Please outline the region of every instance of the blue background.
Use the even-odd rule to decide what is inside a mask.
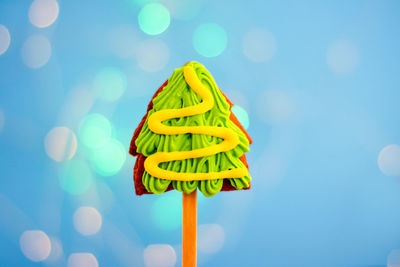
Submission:
[[[143,249],[152,244],[168,244],[174,247],[179,261],[180,225],[180,194],[170,192],[162,196],[135,196],[132,178],[133,159],[130,155],[119,173],[108,178],[94,173],[95,183],[99,183],[98,201],[91,200],[92,195],[74,196],[63,191],[58,182],[60,164],[47,157],[44,147],[44,138],[53,127],[65,125],[60,119],[62,108],[70,91],[78,84],[91,85],[96,72],[105,67],[115,67],[124,72],[128,80],[126,92],[118,101],[109,103],[96,100],[90,111],[103,114],[111,121],[119,139],[127,150],[133,132],[138,124],[153,93],[171,75],[173,70],[192,60],[202,63],[210,70],[221,89],[229,94],[231,89],[246,99],[236,98],[249,113],[250,123],[249,132],[254,142],[248,155],[252,184],[251,191],[222,193],[208,199],[200,196],[198,224],[216,223],[224,227],[225,245],[215,254],[199,255],[199,266],[386,266],[388,256],[392,250],[400,248],[400,179],[383,175],[377,164],[378,154],[384,146],[400,143],[400,64],[400,1],[202,1],[196,15],[188,20],[172,19],[168,29],[160,35],[151,37],[139,30],[137,16],[143,4],[125,1],[59,1],[60,13],[54,24],[44,29],[35,28],[28,20],[29,1],[2,0],[0,4],[0,23],[7,27],[11,36],[10,48],[0,56],[0,106],[5,118],[4,128],[0,133],[0,262],[2,266],[65,266],[69,253],[80,252],[93,252],[101,266],[144,266]],[[140,68],[135,58],[118,58],[107,45],[109,32],[119,25],[129,25],[137,30],[138,42],[152,38],[161,39],[169,48],[169,61],[160,71],[148,72]],[[30,229],[39,229],[60,240],[65,255],[57,261],[34,263],[23,256],[18,241],[22,232]],[[227,47],[219,56],[208,58],[198,54],[192,44],[192,35],[198,25],[215,22],[226,30],[228,40]],[[242,39],[252,28],[262,28],[272,33],[276,41],[276,53],[266,62],[251,62],[242,52]],[[30,35],[38,33],[48,37],[53,52],[46,65],[37,69],[28,68],[21,59],[21,47]],[[336,73],[327,62],[327,54],[330,46],[337,40],[345,40],[354,45],[358,54],[357,66],[350,73]],[[95,206],[103,216],[103,227],[97,235],[86,237],[81,235],[73,228],[72,215],[81,204]],[[288,99],[291,112],[287,118],[271,123],[264,120],[259,98],[268,90],[277,91]],[[154,213],[156,200],[170,197],[169,215],[179,216],[177,225],[164,230]],[[78,125],[66,125],[77,132]]]

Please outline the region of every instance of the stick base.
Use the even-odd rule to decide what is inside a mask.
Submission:
[[[197,189],[189,194],[183,193],[183,220],[182,224],[183,228],[182,247],[182,267],[196,267],[197,257]]]

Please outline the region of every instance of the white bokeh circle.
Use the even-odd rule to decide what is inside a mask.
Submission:
[[[150,245],[144,249],[144,262],[146,267],[170,267],[175,266],[177,258],[176,257],[176,253],[173,247],[169,245],[165,244],[153,244],[155,245]]]
[[[53,24],[56,20],[58,16],[59,12],[59,6],[56,0],[34,0],[31,5],[29,9],[28,15],[30,23],[33,25],[39,28],[44,28],[49,26]]]
[[[67,266],[68,267],[98,267],[98,262],[96,258],[93,254],[89,253],[73,253],[68,257]]]
[[[10,44],[11,39],[10,34],[6,26],[0,24],[0,55],[4,54],[8,49]]]
[[[28,38],[24,43],[22,47],[21,53],[22,59],[26,66],[30,68],[36,69],[42,67],[47,63],[50,58],[51,54],[51,45],[48,39],[45,36],[37,34],[39,35],[33,35]]]
[[[50,255],[51,249],[51,243],[49,238],[46,233],[40,230],[28,230],[23,232],[20,238],[20,247],[23,254],[30,260],[35,262],[39,262],[45,260]]]
[[[73,216],[73,223],[76,230],[83,235],[91,235],[95,234],[101,229],[102,223],[102,217],[98,210],[92,207],[88,207],[84,206],[85,207],[81,207],[76,210]]]
[[[400,146],[395,144],[391,144],[383,148],[380,152],[378,156],[378,165],[380,169],[385,175],[390,176],[400,176]]]
[[[46,154],[55,161],[60,162],[71,159],[75,155],[77,148],[77,139],[75,133],[70,129],[66,127],[54,127],[46,136],[44,142]]]

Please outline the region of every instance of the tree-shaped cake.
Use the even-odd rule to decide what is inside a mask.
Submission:
[[[247,133],[230,110],[232,104],[218,88],[213,78],[203,65],[196,62],[191,62],[180,68],[175,70],[173,74],[156,93],[149,105],[147,113],[136,130],[131,145],[130,153],[138,157],[135,168],[135,184],[137,194],[150,193],[160,194],[168,190],[175,189],[185,193],[190,193],[197,188],[206,196],[210,197],[221,191],[248,189],[250,185],[250,177],[244,153],[248,151],[251,140]],[[156,164],[158,172],[147,170],[146,165]],[[152,129],[151,125],[157,126],[159,130]]]
[[[130,153],[137,158],[134,169],[134,176],[135,188],[138,195],[155,193],[160,194],[166,191],[174,189],[183,192],[182,253],[182,261],[183,267],[196,267],[197,213],[197,187],[205,196],[210,197],[221,191],[250,189],[250,179],[245,154],[249,149],[250,137],[231,111],[232,104],[224,94],[220,91],[211,75],[200,63],[191,62],[176,70],[173,74],[157,91],[148,106],[147,113],[135,131],[130,148]]]

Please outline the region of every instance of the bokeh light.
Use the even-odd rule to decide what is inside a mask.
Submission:
[[[49,40],[45,36],[41,35],[32,35],[25,41],[22,47],[21,53],[22,59],[26,66],[34,69],[39,68],[43,66],[47,63],[50,58],[51,54],[51,46]]]
[[[198,15],[200,10],[202,7],[203,3],[202,1],[194,0],[164,0],[161,2],[163,2],[170,12],[171,16],[175,19],[187,21],[192,19]]]
[[[196,51],[201,55],[205,57],[215,57],[219,55],[226,49],[228,40],[227,35],[225,31],[222,27],[215,23],[207,23],[201,25],[195,30],[192,41],[193,41],[193,45]]]
[[[117,68],[109,67],[105,68],[98,72],[94,80],[94,89],[100,98],[107,101],[116,101],[122,96],[126,89],[127,84],[127,80],[125,74]]]
[[[138,20],[139,26],[144,33],[151,35],[157,35],[163,33],[167,29],[170,24],[170,16],[169,12],[167,8],[161,4],[157,3],[151,3],[144,6],[141,10],[138,16]]]
[[[79,139],[82,144],[89,148],[98,148],[108,143],[110,139],[111,135],[112,128],[110,123],[108,119],[102,115],[97,113],[93,113],[86,116],[82,122],[79,131]]]
[[[162,40],[158,39],[149,39],[140,43],[137,48],[136,55],[139,67],[146,71],[151,72],[155,72],[160,70],[164,68],[167,64],[169,60],[170,56],[169,48]]]
[[[46,152],[49,157],[58,162],[66,160],[70,160],[74,155],[76,151],[77,147],[77,140],[74,132],[70,129],[66,127],[54,127],[46,136],[44,142]]]
[[[390,176],[400,176],[400,146],[395,144],[391,144],[383,148],[380,152],[378,158],[378,165],[380,169],[385,175]]]
[[[5,124],[5,116],[3,111],[0,107],[0,133],[2,132]]]
[[[328,65],[331,69],[331,70],[337,73],[350,73],[354,71],[358,65],[359,61],[359,56],[358,51],[356,47],[352,42],[348,41],[341,40],[335,42],[328,47],[327,60]]]
[[[155,201],[151,210],[152,218],[154,223],[159,229],[167,231],[172,230],[179,228],[182,222],[182,198],[180,192],[168,192],[167,194],[163,194],[157,197]]]
[[[53,24],[56,20],[58,16],[59,12],[59,8],[58,4],[56,0],[34,0],[30,6],[28,15],[29,17],[29,21],[35,26],[40,28],[44,28],[49,26]]]
[[[388,256],[387,261],[387,267],[399,267],[400,265],[400,249],[393,249]]]
[[[144,262],[146,267],[171,267],[175,266],[177,260],[175,251],[173,247],[169,245],[165,244],[153,244],[145,248],[143,256],[144,256]]]
[[[283,122],[291,118],[293,111],[293,105],[292,101],[289,96],[282,91],[276,90],[266,90],[258,99],[257,105],[258,115],[261,120],[269,124],[274,124]]]
[[[26,257],[30,260],[36,262],[42,261],[46,259],[50,255],[51,247],[51,243],[49,237],[43,231],[39,230],[28,230],[23,232],[20,238],[20,246],[21,250]]]
[[[249,118],[247,111],[243,108],[237,105],[233,105],[235,106],[232,106],[231,110],[245,129],[248,129],[250,123]]]
[[[202,224],[204,225],[199,225],[198,230],[198,250],[204,253],[215,253],[219,251],[223,246],[225,239],[225,234],[224,230],[221,225],[215,224]]]
[[[126,158],[126,152],[124,147],[118,140],[114,139],[110,139],[108,143],[99,148],[95,150],[91,159],[94,165],[96,172],[104,176],[110,176],[114,175],[119,172],[125,162]]]
[[[1,55],[7,51],[9,47],[11,38],[8,30],[4,25],[0,24],[0,55]]]
[[[88,207],[84,206],[86,207],[81,207],[76,210],[73,216],[73,223],[76,230],[83,235],[92,235],[97,233],[100,229],[102,225],[102,217],[98,210],[92,207]]]
[[[276,42],[275,38],[271,33],[266,31],[263,29],[257,28],[259,29],[253,29],[246,33],[243,39],[242,47],[244,55],[250,60],[256,62],[262,62],[267,61],[275,54],[276,50]]]
[[[89,253],[73,253],[68,257],[67,266],[68,267],[98,267],[98,262],[96,258],[93,254]]]
[[[91,170],[88,164],[84,161],[80,159],[75,158],[64,163],[60,172],[60,184],[63,189],[67,192],[71,194],[76,195],[81,194],[87,191],[91,184],[93,179]]]

